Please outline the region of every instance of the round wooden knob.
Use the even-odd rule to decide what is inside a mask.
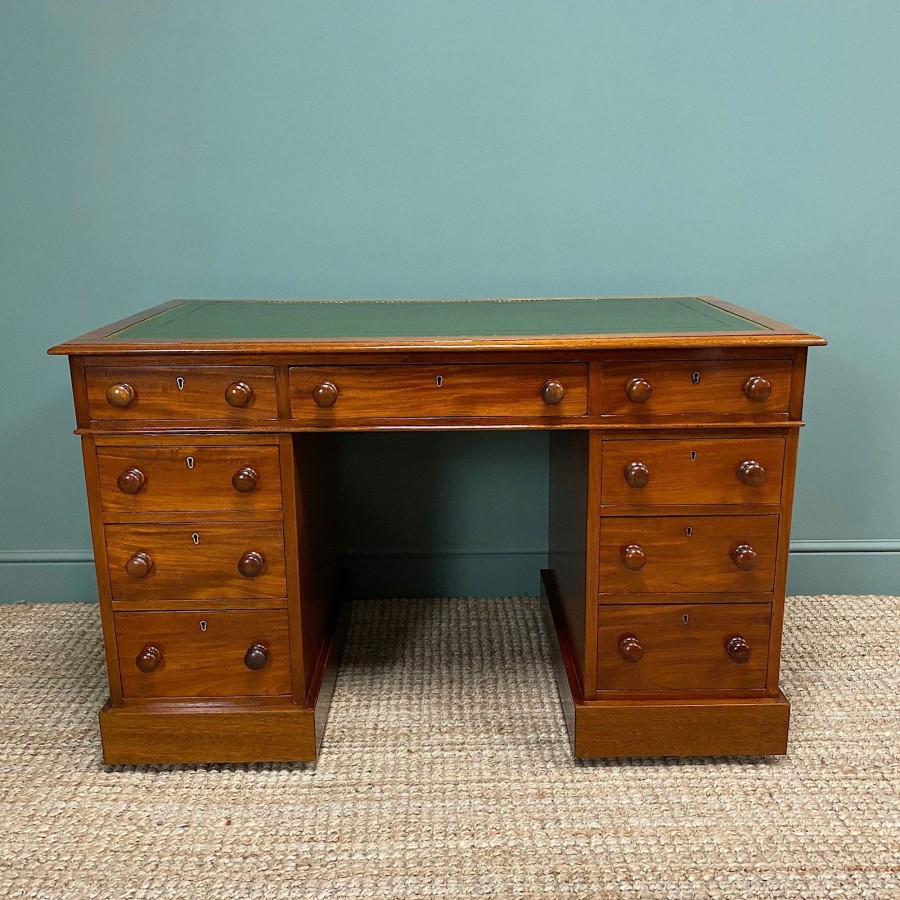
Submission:
[[[333,406],[337,399],[338,395],[338,388],[331,382],[328,381],[317,384],[312,391],[312,396],[315,403],[319,406],[325,408]]]
[[[643,488],[649,483],[650,477],[650,470],[643,462],[637,461],[632,461],[625,467],[624,474],[625,480],[631,487],[638,488]]]
[[[631,634],[622,634],[618,640],[618,648],[623,660],[629,663],[637,663],[642,659],[644,651],[639,641],[635,635]]]
[[[153,571],[154,565],[152,558],[145,552],[138,552],[131,557],[125,564],[125,570],[130,577],[138,579],[146,577]]]
[[[628,381],[625,387],[625,392],[629,400],[635,403],[642,403],[648,400],[652,392],[652,386],[646,379],[638,377]]]
[[[269,650],[263,643],[255,643],[247,651],[244,658],[244,664],[248,669],[256,671],[263,669],[267,663],[269,658]]]
[[[117,487],[123,493],[133,495],[141,491],[146,482],[146,477],[142,470],[136,467],[132,467],[122,472],[117,479]]]
[[[738,568],[745,571],[749,571],[755,568],[759,561],[757,552],[748,544],[741,544],[732,551],[731,556],[734,563]]]
[[[252,578],[258,576],[262,570],[265,562],[264,556],[260,553],[256,551],[247,551],[240,559],[238,563],[238,569],[241,575],[245,577]]]
[[[740,464],[738,471],[738,478],[745,484],[749,486],[759,486],[764,482],[766,474],[763,466],[754,460],[746,460]]]
[[[565,390],[563,384],[556,380],[548,380],[543,385],[540,392],[543,402],[548,405],[557,405],[562,401],[565,395]]]
[[[743,390],[748,399],[752,401],[761,402],[766,400],[770,397],[772,389],[772,385],[766,378],[756,375],[747,379],[743,386]]]
[[[225,396],[226,401],[230,406],[239,408],[246,407],[251,401],[253,397],[253,392],[251,387],[243,382],[235,382],[226,387]]]
[[[136,397],[136,393],[133,387],[127,383],[119,383],[110,386],[106,392],[106,397],[108,404],[114,407],[122,409],[126,408],[132,404]]]
[[[636,544],[629,544],[621,548],[621,557],[626,568],[635,571],[642,569],[646,562],[646,553],[640,545]]]
[[[231,481],[233,487],[237,492],[246,493],[252,492],[256,487],[258,482],[258,473],[251,467],[242,467],[233,474]]]
[[[751,653],[751,648],[747,641],[741,636],[733,636],[726,643],[726,651],[729,657],[736,663],[740,664],[745,663],[749,660]]]
[[[149,674],[158,668],[163,659],[162,653],[155,645],[146,645],[139,653],[135,660],[136,667],[142,672]]]

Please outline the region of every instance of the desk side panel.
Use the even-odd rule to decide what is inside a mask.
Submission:
[[[589,433],[585,431],[561,431],[550,434],[549,463],[549,567],[553,571],[558,592],[559,604],[567,631],[578,676],[582,686],[586,684],[586,663],[586,558],[588,515],[588,481]]]
[[[285,460],[293,459],[286,467],[285,500],[294,509],[286,510],[286,540],[296,548],[295,565],[289,579],[296,579],[299,602],[299,631],[302,635],[302,667],[304,696],[296,696],[297,702],[316,699],[310,694],[317,689],[323,656],[328,653],[340,606],[339,583],[340,559],[340,498],[338,442],[335,434],[299,434],[280,436]],[[289,547],[288,558],[293,554]]]

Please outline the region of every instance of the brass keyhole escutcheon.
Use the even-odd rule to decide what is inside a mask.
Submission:
[[[683,614],[682,619],[682,623],[686,626],[689,622],[689,615],[687,614]]]
[[[700,383],[701,377],[701,373],[698,371],[694,371],[692,374],[692,382],[696,385]]]
[[[194,457],[188,456],[185,461],[186,461],[187,468],[193,470],[195,463]]]
[[[691,538],[693,534],[693,530],[692,526],[687,526],[685,529],[685,535],[687,538]]]
[[[444,380],[442,375],[437,375],[435,379],[436,386],[440,389],[443,385],[443,380]]]
[[[199,625],[201,632],[206,632],[208,627],[208,624],[206,620],[200,620]]]
[[[199,545],[200,540],[200,536],[198,532],[193,532],[191,536],[194,545]]]
[[[180,376],[176,378],[176,384],[179,391],[183,391],[185,386],[185,379]]]
[[[690,460],[692,461],[696,461],[698,455],[696,450],[691,450],[690,453]]]

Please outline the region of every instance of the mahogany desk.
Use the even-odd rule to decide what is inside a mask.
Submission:
[[[172,301],[50,349],[68,355],[87,485],[110,694],[99,718],[105,759],[110,764],[314,760],[322,736],[340,648],[337,432],[354,430],[545,429],[550,431],[549,566],[541,575],[549,623],[559,649],[558,685],[576,757],[785,753],[790,706],[778,686],[792,497],[807,349],[824,339],[710,297],[468,301]]]

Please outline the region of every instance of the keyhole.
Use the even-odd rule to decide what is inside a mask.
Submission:
[[[191,536],[194,544],[198,545],[200,540],[200,536],[199,533],[194,532]]]
[[[184,378],[180,376],[176,378],[176,385],[181,392],[184,388],[185,383]]]
[[[700,383],[701,375],[699,371],[695,371],[692,375],[692,381],[695,385]]]
[[[691,451],[690,452],[690,459],[691,461],[695,461],[697,457],[697,451],[693,450]]]
[[[436,386],[440,388],[443,384],[443,377],[442,375],[438,375],[437,377],[436,375]]]
[[[685,529],[685,536],[689,538],[692,537],[693,531],[692,527],[688,525]]]
[[[193,469],[195,461],[193,457],[189,455],[186,459],[186,464],[188,469]]]
[[[685,613],[682,617],[682,622],[685,626],[689,623],[689,615]]]
[[[201,632],[206,632],[208,627],[208,624],[206,620],[201,620],[199,624]]]

